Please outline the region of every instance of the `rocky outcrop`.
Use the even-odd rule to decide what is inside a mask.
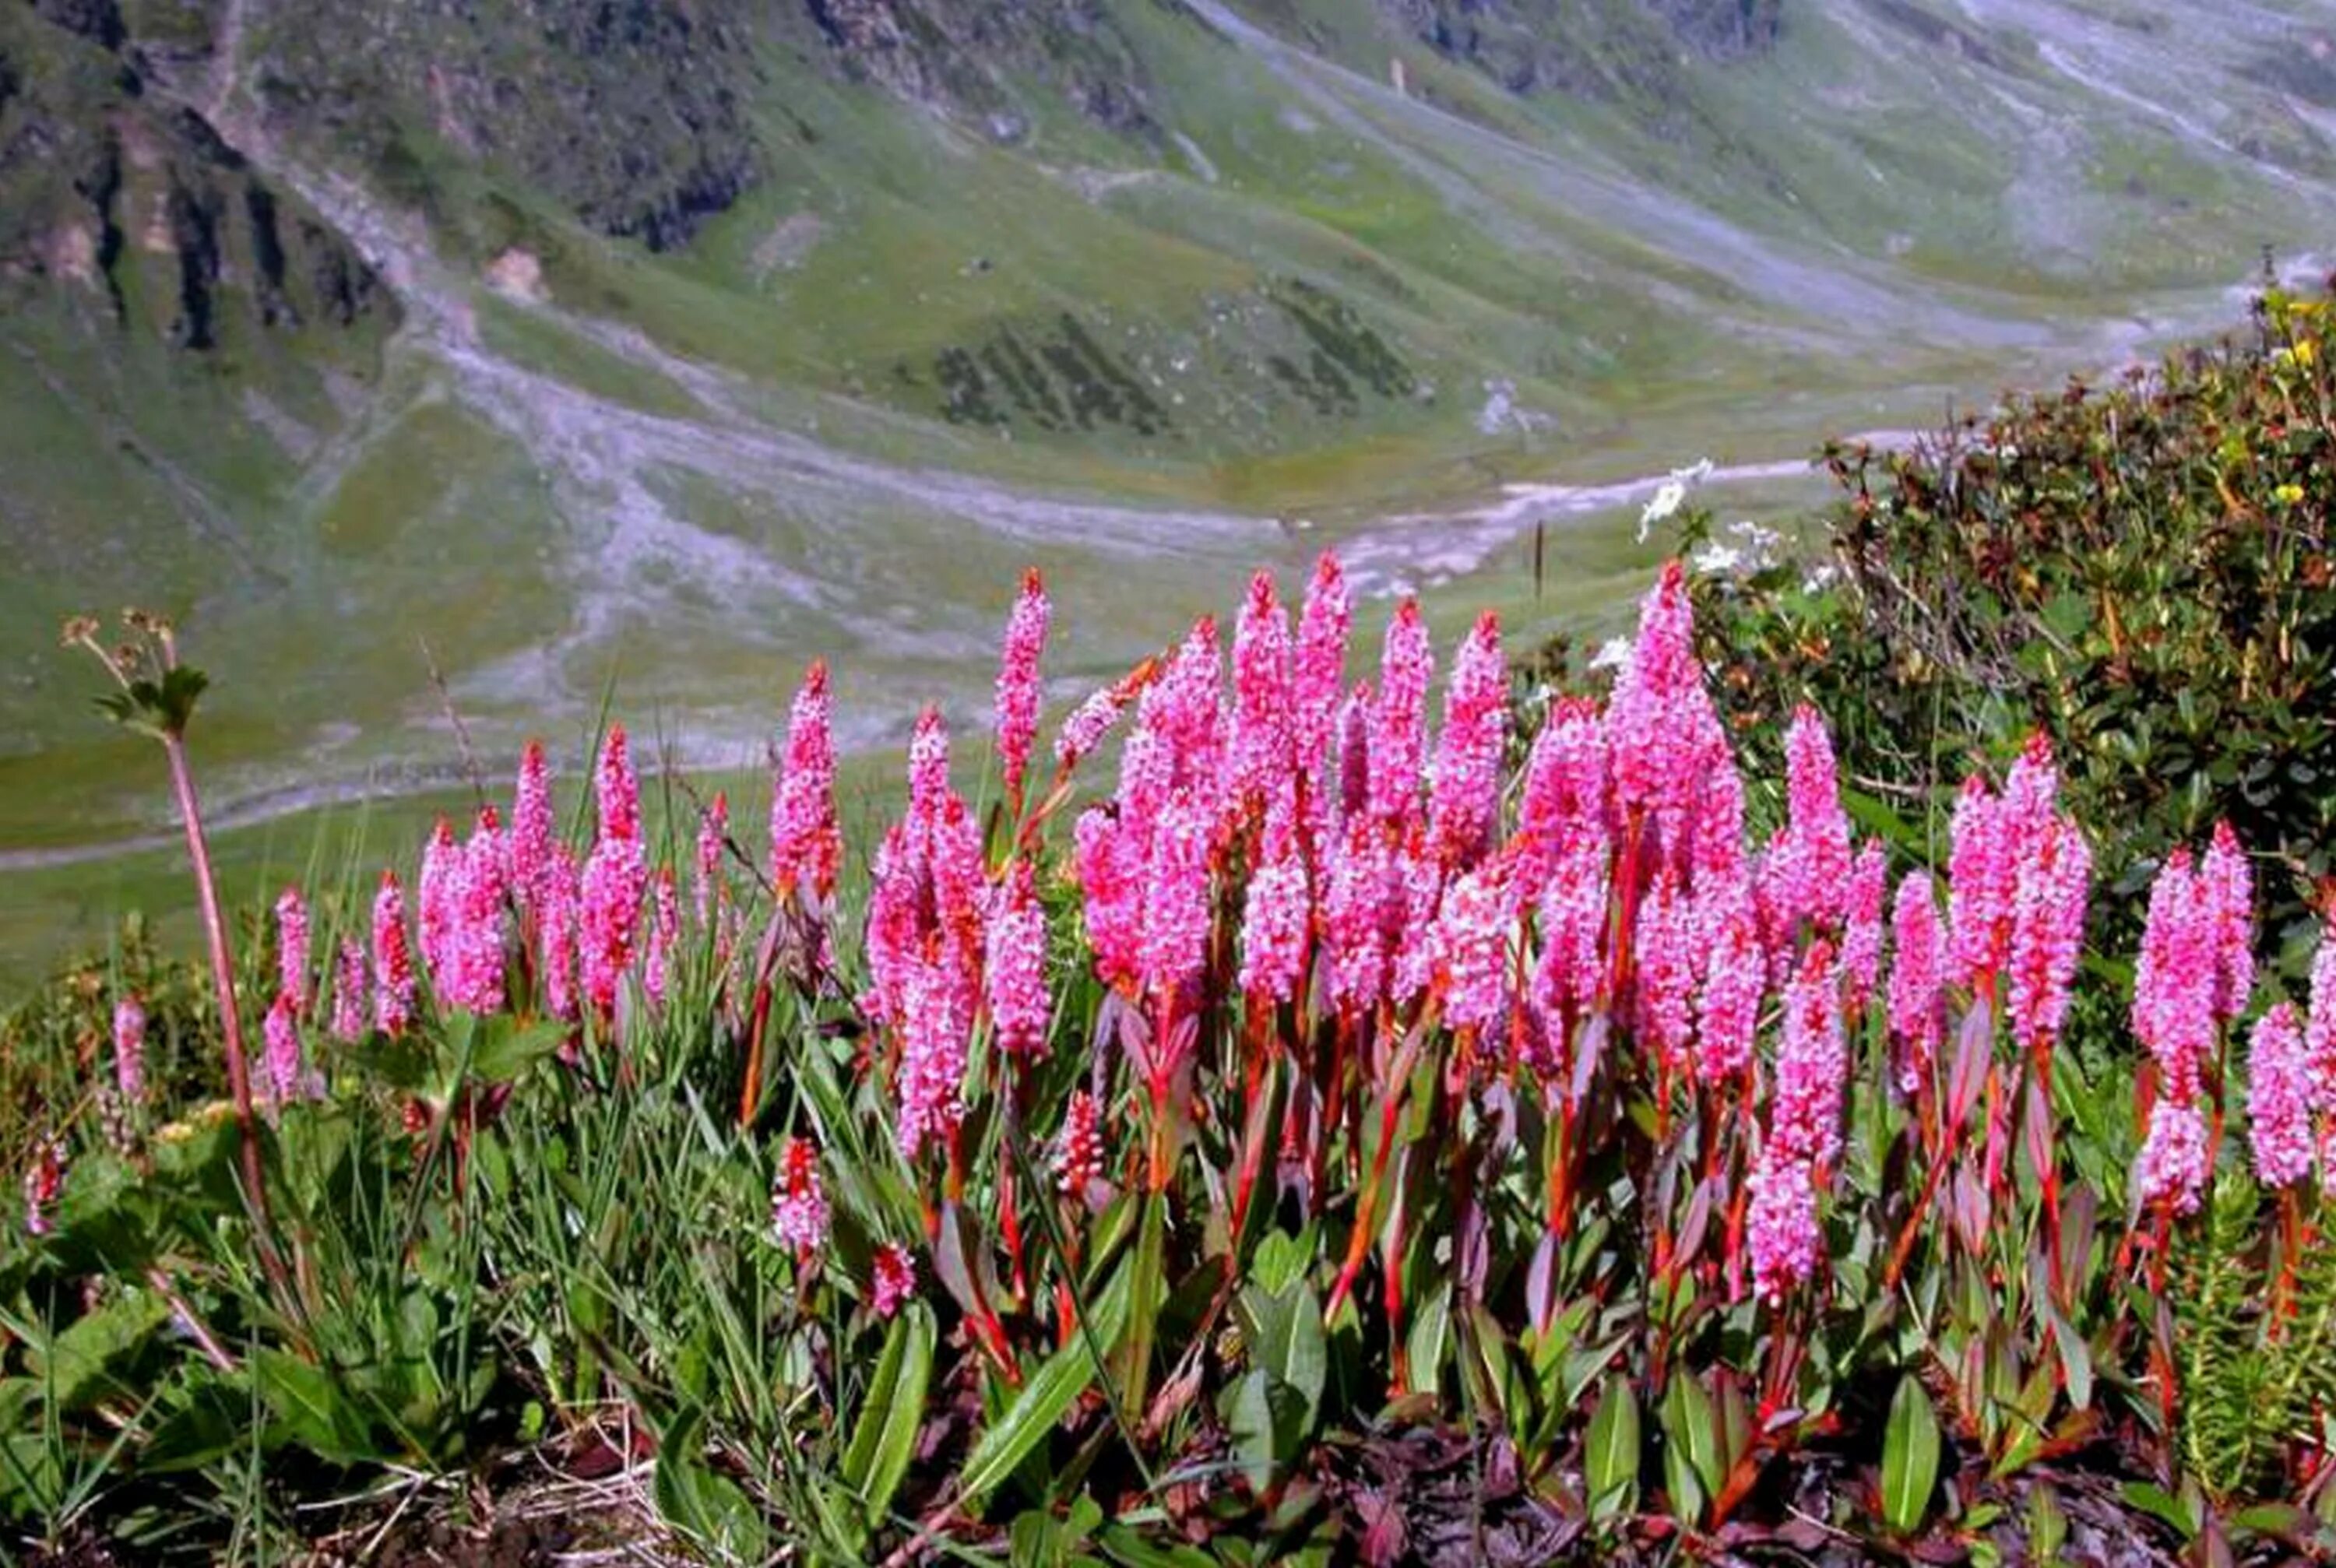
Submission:
[[[1659,95],[1667,90],[1681,48],[1708,58],[1729,60],[1773,46],[1781,30],[1782,0],[1379,0],[1384,12],[1444,55],[1470,64],[1516,93],[1562,93],[1604,99]]]
[[[347,241],[252,168],[200,114],[155,90],[120,11],[93,0],[45,0],[39,7],[0,7],[0,298],[34,289],[63,290],[124,330],[150,332],[177,348],[200,353],[245,330],[282,334],[310,326],[391,326],[396,307]]]
[[[1010,83],[1017,78],[1057,91],[1086,119],[1116,132],[1144,132],[1153,129],[1146,73],[1138,55],[1099,0],[803,0],[804,10],[842,69],[918,102],[977,121],[1000,141],[1016,141],[1027,131],[1027,119]]]

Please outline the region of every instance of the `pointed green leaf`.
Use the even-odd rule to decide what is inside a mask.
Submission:
[[[1924,1522],[1938,1474],[1941,1453],[1941,1432],[1927,1391],[1911,1372],[1903,1378],[1889,1411],[1883,1454],[1883,1500],[1885,1523],[1901,1535],[1915,1533]]]
[[[1628,1377],[1619,1373],[1607,1376],[1590,1425],[1584,1453],[1584,1476],[1594,1515],[1603,1516],[1630,1513],[1636,1508],[1642,1442],[1640,1412],[1636,1393]]]
[[[1107,1357],[1129,1324],[1133,1277],[1140,1259],[1122,1266],[1091,1310],[1088,1324],[1095,1349],[1091,1349],[1086,1332],[1080,1332],[1047,1359],[1022,1388],[1000,1417],[983,1431],[959,1475],[960,1488],[968,1501],[977,1503],[1001,1484],[1046,1437],[1093,1381],[1098,1370],[1097,1350]]]

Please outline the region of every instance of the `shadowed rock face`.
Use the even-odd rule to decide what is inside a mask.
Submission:
[[[38,289],[54,289],[122,331],[151,333],[181,350],[210,351],[232,332],[391,325],[396,306],[354,248],[297,200],[269,184],[197,113],[158,91],[151,63],[113,5],[91,0],[48,0],[38,7],[0,9],[0,299]]]
[[[1087,119],[1114,131],[1139,132],[1153,130],[1145,73],[1141,61],[1100,0],[803,0],[805,10],[836,60],[849,72],[931,106],[979,118],[998,141],[1017,141],[1027,127],[1007,83],[1014,76],[1056,90]]]

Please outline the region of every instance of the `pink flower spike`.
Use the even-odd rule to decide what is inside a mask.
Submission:
[[[1431,816],[1438,853],[1448,866],[1472,865],[1488,847],[1497,813],[1501,768],[1507,742],[1508,680],[1497,614],[1488,610],[1482,614],[1456,654],[1449,682],[1432,784]]]
[[[949,738],[947,725],[937,706],[927,706],[918,718],[909,748],[908,778],[910,792],[910,814],[912,819],[929,817],[939,810],[939,799],[949,792]]]
[[[1600,995],[1604,982],[1603,940],[1609,919],[1608,859],[1602,841],[1583,839],[1564,849],[1540,901],[1537,920],[1543,948],[1533,983],[1534,1002],[1550,1016],[1553,1027],[1583,1018]]]
[[[641,832],[638,783],[629,757],[628,736],[622,723],[612,723],[605,738],[595,774],[599,839],[638,842]]]
[[[898,1242],[886,1242],[877,1248],[871,1260],[871,1308],[879,1320],[890,1320],[916,1292],[916,1270],[913,1253]]]
[[[1446,891],[1437,920],[1434,944],[1442,977],[1444,1017],[1454,1028],[1490,1029],[1508,1013],[1512,969],[1510,939],[1517,922],[1514,897],[1504,866],[1497,862],[1462,874]]]
[[[443,977],[453,960],[450,942],[458,916],[460,850],[448,820],[439,817],[423,849],[417,881],[419,944],[423,963],[434,985],[443,985]]]
[[[1146,873],[1141,940],[1142,984],[1144,990],[1153,996],[1176,995],[1199,977],[1206,960],[1212,909],[1208,857],[1212,813],[1199,801],[1179,795],[1163,811],[1155,833]]]
[[[2194,1105],[2160,1098],[2153,1107],[2145,1141],[2133,1167],[2136,1193],[2143,1207],[2165,1204],[2177,1216],[2195,1213],[2199,1206],[2211,1165],[2207,1124],[2201,1111]]]
[[[1026,571],[1019,594],[1009,617],[995,691],[994,709],[996,745],[1007,794],[1019,800],[1038,721],[1042,693],[1038,670],[1048,628],[1050,609],[1039,571],[1034,567]]]
[[[1082,1202],[1101,1175],[1103,1156],[1097,1102],[1085,1088],[1073,1090],[1066,1105],[1064,1123],[1053,1151],[1052,1164],[1059,1192]]]
[[[1319,560],[1308,587],[1297,638],[1292,677],[1292,727],[1299,766],[1310,773],[1319,766],[1330,742],[1344,688],[1351,621],[1351,599],[1343,570],[1335,555],[1326,551]]]
[[[1975,991],[1982,989],[2007,962],[2013,891],[2018,870],[2007,812],[1977,775],[1966,779],[1952,815],[1949,875],[1949,950],[1953,980]]]
[[[36,1237],[49,1234],[54,1228],[49,1214],[60,1199],[66,1172],[66,1157],[63,1144],[54,1136],[43,1138],[24,1175],[25,1227],[28,1233]]]
[[[572,856],[563,849],[555,849],[541,882],[542,902],[539,925],[538,969],[544,1009],[552,1016],[573,1023],[579,1018],[578,950],[579,936],[580,874]]]
[[[1241,937],[1241,959],[1238,982],[1242,991],[1253,999],[1284,1003],[1293,998],[1302,972],[1311,913],[1311,898],[1305,868],[1296,842],[1294,786],[1285,787],[1277,796],[1268,823],[1261,862],[1251,873],[1246,895]]]
[[[550,872],[556,837],[549,774],[541,742],[530,739],[523,750],[514,791],[510,841],[510,870],[512,891],[522,913],[539,919],[545,881]]]
[[[803,1138],[791,1137],[784,1153],[773,1192],[772,1224],[780,1242],[793,1249],[799,1263],[805,1263],[827,1243],[831,1216],[821,1177],[818,1147]]]
[[[1092,753],[1132,703],[1156,677],[1159,661],[1149,658],[1120,680],[1090,695],[1066,722],[1056,742],[1055,755],[1059,767],[1067,772]]]
[[[369,975],[364,951],[353,939],[344,939],[338,950],[333,1001],[332,1031],[334,1037],[346,1045],[361,1041],[369,1027]]]
[[[309,919],[304,899],[297,889],[287,887],[275,904],[277,936],[279,991],[289,998],[295,1011],[305,1010],[310,999],[308,975],[309,944]]]
[[[1863,1012],[1879,980],[1883,949],[1884,908],[1887,886],[1887,855],[1879,841],[1868,840],[1854,862],[1846,891],[1842,959],[1845,1003],[1854,1014]]]
[[[1848,821],[1840,803],[1836,765],[1828,731],[1816,710],[1804,704],[1794,714],[1786,740],[1788,779],[1788,823],[1773,845],[1767,861],[1775,877],[1773,901],[1780,933],[1787,937],[1802,923],[1837,931],[1841,929],[1853,868],[1852,842]]]
[[[2015,879],[2010,962],[2010,1015],[2015,1038],[2031,1052],[2047,1050],[2058,1041],[2068,1010],[2070,989],[2082,949],[2091,854],[2080,833],[2064,817],[2045,818],[2020,857]]]
[[[147,1018],[141,1004],[135,995],[122,998],[115,1006],[112,1025],[112,1037],[117,1086],[123,1100],[132,1105],[142,1104],[146,1096],[144,1056]]]
[[[793,700],[783,763],[774,788],[770,820],[770,876],[775,897],[783,901],[799,897],[807,879],[813,896],[823,900],[832,894],[841,858],[841,838],[834,796],[835,756],[832,735],[828,670],[823,660],[814,660]]]
[[[1898,1046],[1898,1083],[1902,1092],[1912,1096],[1929,1076],[1944,1032],[1942,962],[1945,939],[1929,872],[1915,872],[1901,881],[1893,909],[1893,961],[1889,979],[1888,1008],[1892,1034]]]
[[[2156,1059],[2161,1072],[2160,1094],[2178,1105],[2189,1105],[2199,1093],[2203,1066],[2214,1046],[2215,1022],[2213,1008],[2218,979],[2212,910],[2205,904],[2188,851],[2179,847],[2171,853],[2154,881],[2136,963],[2131,1018],[2136,1037]]]
[[[1434,668],[1430,642],[1416,598],[1406,598],[1398,607],[1385,636],[1377,704],[1371,717],[1369,761],[1369,810],[1374,817],[1388,824],[1407,823],[1417,812],[1426,744],[1426,703]]]
[[[1746,1243],[1751,1261],[1755,1293],[1772,1308],[1781,1305],[1786,1296],[1815,1275],[1822,1248],[1816,1194],[1809,1164],[1772,1146],[1765,1148],[1747,1181],[1751,1195],[1747,1219]]]
[[[2308,1020],[2304,1026],[2303,1047],[2315,1108],[2324,1116],[2336,1115],[2336,916],[2331,916],[2315,951],[2310,973]]]
[[[903,1157],[914,1161],[927,1141],[952,1139],[966,1113],[961,1091],[967,1065],[967,1037],[971,1024],[959,977],[946,966],[911,959],[904,985],[899,1026],[902,1034],[897,1137]]]
[[[1261,570],[1254,575],[1237,623],[1233,651],[1234,697],[1231,765],[1233,802],[1274,792],[1292,765],[1293,681],[1291,643],[1288,614],[1278,597],[1271,573]]]
[[[1786,1157],[1830,1167],[1841,1151],[1841,1122],[1849,1064],[1839,1005],[1837,971],[1830,947],[1821,940],[1809,947],[1786,992],[1782,1038],[1777,1052],[1769,1129],[1769,1144]]]
[[[2227,820],[2217,823],[2208,849],[2198,866],[2202,892],[2209,907],[2215,953],[2216,980],[2214,1011],[2225,1023],[2244,1012],[2253,985],[2253,876],[2249,862]]]
[[[726,793],[718,791],[702,813],[695,849],[694,913],[700,928],[711,928],[722,904],[721,865],[730,830]]]
[[[1617,805],[1622,813],[1644,816],[1678,808],[1686,796],[1682,771],[1689,761],[1681,744],[1679,712],[1689,688],[1700,693],[1700,673],[1694,656],[1692,617],[1679,562],[1668,562],[1654,589],[1642,602],[1639,629],[1630,661],[1615,683],[1607,714],[1613,751],[1613,774]]]
[[[988,925],[985,977],[993,1036],[1000,1048],[1014,1057],[1038,1058],[1046,1053],[1053,1007],[1046,975],[1047,935],[1044,910],[1037,896],[1034,872],[1029,861],[1018,858],[1009,866]]]
[[[1697,1071],[1702,1083],[1715,1086],[1742,1077],[1753,1060],[1759,1009],[1767,987],[1765,958],[1748,894],[1738,894],[1712,933],[1697,1022]]]
[[[643,972],[643,991],[652,1006],[661,1008],[667,999],[672,951],[678,935],[679,920],[674,872],[668,867],[659,869],[653,881],[652,914]]]
[[[266,1081],[272,1097],[279,1105],[306,1096],[296,1006],[289,993],[279,993],[264,1021]]]
[[[2284,1187],[2311,1173],[2316,1154],[2312,1086],[2301,1027],[2293,1006],[2282,1001],[2261,1017],[2252,1033],[2248,1060],[2248,1113],[2251,1142],[2257,1174],[2265,1186]]]
[[[403,892],[394,872],[385,870],[374,904],[372,931],[375,1024],[381,1033],[394,1038],[403,1036],[413,1021],[414,980],[407,941]]]
[[[1611,759],[1605,720],[1596,703],[1585,697],[1564,697],[1558,700],[1534,741],[1527,764],[1516,836],[1523,891],[1536,900],[1561,862],[1577,844],[1593,841],[1601,852],[1612,827]]]
[[[1666,869],[1640,902],[1634,941],[1636,959],[1633,1026],[1640,1046],[1674,1078],[1686,1077],[1692,1066],[1689,1051],[1694,1018],[1695,986],[1703,970],[1702,956],[1698,950],[1688,897],[1676,872]]]
[[[634,839],[604,836],[595,846],[582,872],[577,927],[579,965],[585,998],[602,1018],[613,1015],[623,979],[635,959],[647,874],[640,843]]]
[[[1106,808],[1092,807],[1079,816],[1075,826],[1074,864],[1082,891],[1085,923],[1098,977],[1107,985],[1125,989],[1137,984],[1141,964],[1144,850]]]

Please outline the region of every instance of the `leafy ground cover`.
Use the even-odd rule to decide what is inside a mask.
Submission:
[[[1493,616],[1450,648],[1438,721],[1434,639],[1410,600],[1383,628],[1374,681],[1347,686],[1355,611],[1338,560],[1325,556],[1293,610],[1261,572],[1223,635],[1206,620],[1038,736],[1048,600],[1033,573],[1011,611],[981,781],[931,711],[910,745],[904,805],[863,872],[845,865],[825,667],[794,698],[766,828],[732,821],[722,798],[647,815],[628,736],[612,726],[571,811],[531,749],[511,793],[431,832],[417,858],[307,881],[240,928],[216,905],[184,739],[204,687],[163,623],[68,629],[109,671],[112,716],[159,742],[206,897],[207,965],[165,965],[134,940],[8,1018],[0,1150],[23,1177],[24,1215],[0,1245],[0,1500],[26,1546],[72,1562],[456,1548],[543,1560],[608,1538],[651,1555],[724,1561],[1228,1563],[1737,1560],[2237,1561],[2327,1549],[2336,1261],[2320,1230],[2319,1172],[2336,1104],[2336,941],[2297,979],[2255,964],[2257,856],[2224,825],[2163,857],[2129,948],[2098,941],[2119,892],[2093,874],[2127,823],[2083,821],[2048,737],[1961,784],[1932,857],[1857,830],[1887,815],[1842,784],[1826,721],[1803,707],[1749,770],[1699,663],[1686,572],[1668,569],[1599,696],[1515,691]],[[579,1536],[518,1539],[550,1497]]]

